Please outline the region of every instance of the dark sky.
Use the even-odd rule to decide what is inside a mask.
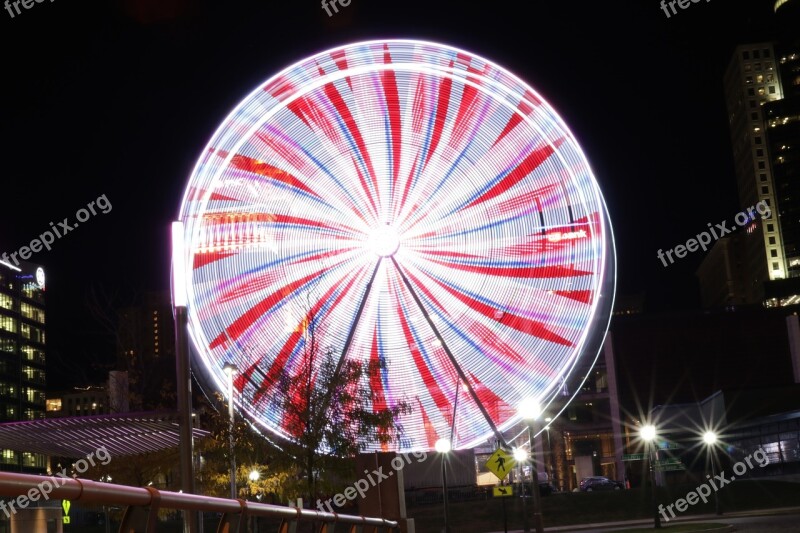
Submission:
[[[100,378],[99,364],[113,362],[113,353],[83,303],[91,286],[124,299],[136,290],[168,287],[168,223],[176,217],[182,191],[195,160],[222,119],[248,92],[284,67],[320,50],[356,40],[383,38],[421,38],[459,46],[504,66],[532,85],[557,109],[583,145],[607,199],[616,233],[619,259],[619,293],[647,290],[649,303],[655,310],[698,306],[693,273],[703,256],[698,252],[666,270],[656,258],[656,250],[681,244],[711,223],[733,218],[738,209],[721,79],[734,43],[759,40],[771,26],[771,2],[723,0],[696,3],[667,20],[657,0],[548,2],[512,1],[473,2],[356,0],[329,19],[316,0],[247,3],[176,0],[115,0],[83,2],[56,1],[37,3],[14,18],[0,10],[3,82],[0,91],[0,124],[5,162],[0,190],[0,251],[12,252],[104,193],[113,207],[110,213],[93,218],[32,259],[48,271],[48,381],[57,387],[88,374]]]

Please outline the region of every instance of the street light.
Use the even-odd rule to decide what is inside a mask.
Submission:
[[[441,438],[435,442],[435,449],[440,455],[442,466],[443,499],[444,515],[444,533],[450,533],[448,518],[448,494],[446,468],[446,463],[447,455],[451,450],[451,443],[449,439]]]
[[[228,362],[223,365],[223,370],[228,377],[228,393],[229,427],[229,443],[230,465],[230,481],[231,499],[236,499],[236,465],[234,451],[234,413],[233,390],[233,375],[238,372],[237,365]]]
[[[716,478],[716,468],[715,464],[716,452],[715,446],[718,440],[716,433],[710,430],[703,433],[703,440],[706,445],[710,458],[712,474]],[[722,513],[720,505],[718,490],[714,492],[715,501],[715,511],[716,515],[721,515]]]
[[[654,519],[654,528],[658,529],[661,528],[661,524],[660,517],[658,513],[656,491],[656,484],[654,462],[652,455],[652,450],[655,445],[655,440],[658,433],[654,425],[646,425],[641,427],[639,433],[641,439],[647,443],[648,450],[647,454],[651,481],[652,503]]]
[[[518,411],[522,419],[527,422],[528,436],[530,443],[531,471],[531,490],[533,513],[533,525],[536,533],[543,533],[543,523],[542,519],[540,497],[538,483],[538,465],[536,454],[534,437],[536,433],[535,425],[537,420],[541,415],[541,407],[538,401],[534,398],[526,398],[519,404]]]

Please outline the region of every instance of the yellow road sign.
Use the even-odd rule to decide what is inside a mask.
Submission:
[[[516,462],[512,454],[499,447],[491,456],[485,465],[486,467],[500,479],[504,479],[516,464]]]
[[[502,486],[497,486],[493,487],[493,496],[498,497],[508,497],[513,496],[513,486],[509,485],[504,485]]]

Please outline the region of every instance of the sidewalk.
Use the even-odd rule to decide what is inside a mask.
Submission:
[[[725,523],[726,518],[765,516],[800,513],[800,507],[788,507],[784,508],[767,509],[724,513],[721,517],[714,514],[693,515],[686,517],[679,517],[666,522],[662,519],[662,526],[699,521]],[[648,519],[586,524],[579,524],[555,527],[545,527],[546,532],[576,532],[593,533],[615,529],[629,528],[653,525],[653,518]],[[509,533],[523,533],[523,530],[509,530]],[[500,530],[491,533],[504,533]]]

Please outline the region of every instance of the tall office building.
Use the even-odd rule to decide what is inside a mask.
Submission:
[[[771,218],[764,220],[757,218],[749,225],[744,247],[746,260],[744,267],[748,280],[743,298],[748,303],[758,303],[764,300],[764,283],[769,280],[782,279],[787,276],[783,241],[776,211],[775,183],[767,151],[764,116],[764,105],[783,98],[774,46],[771,41],[737,46],[725,74],[724,85],[740,204],[744,210],[764,200],[772,210]]]
[[[39,266],[21,263],[19,267],[0,261],[0,422],[26,421],[45,418],[45,385],[46,381],[45,356],[45,271]],[[0,450],[0,469],[40,474],[46,470],[46,459],[45,455],[9,450]]]
[[[149,292],[145,294],[143,302],[139,305],[127,307],[118,311],[118,370],[127,371],[130,387],[130,406],[132,410],[145,410],[162,408],[174,405],[175,381],[175,371],[174,326],[171,303],[168,293]]]

